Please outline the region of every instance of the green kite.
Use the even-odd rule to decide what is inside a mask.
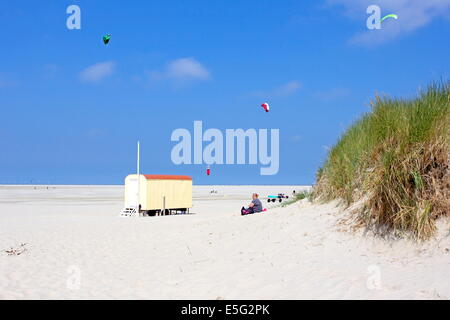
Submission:
[[[111,38],[111,34],[106,34],[108,35],[103,36],[103,41],[106,46],[109,42]]]
[[[385,19],[390,18],[398,19],[398,16],[395,14],[391,14],[384,16],[381,20],[382,23]]]

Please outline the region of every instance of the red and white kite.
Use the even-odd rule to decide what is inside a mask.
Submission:
[[[264,103],[260,106],[267,112],[269,112],[270,108],[268,103]]]

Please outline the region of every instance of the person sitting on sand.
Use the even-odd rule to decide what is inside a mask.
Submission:
[[[244,207],[242,207],[241,211],[241,215],[251,214],[259,212],[261,212],[263,209],[261,201],[257,198],[260,196],[256,193],[253,193],[252,196],[252,200],[247,209]]]

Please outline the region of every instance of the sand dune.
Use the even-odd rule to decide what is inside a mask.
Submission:
[[[123,187],[117,186],[24,186],[1,186],[0,194],[0,299],[135,299],[320,299],[450,299],[450,242],[448,221],[441,221],[438,238],[423,244],[415,244],[405,240],[393,242],[340,231],[337,222],[342,215],[335,203],[324,205],[313,205],[304,201],[282,208],[273,206],[265,213],[243,217],[239,215],[240,207],[248,202],[252,191],[263,195],[305,189],[299,186],[194,186],[194,207],[190,215],[138,218],[119,218],[118,213],[122,206]],[[209,194],[212,188],[218,190],[217,194]]]

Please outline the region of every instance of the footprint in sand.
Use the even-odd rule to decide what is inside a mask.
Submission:
[[[420,290],[420,291],[416,293],[416,299],[422,299],[441,300],[448,300],[448,298],[444,296],[439,294],[436,290],[437,289],[433,289],[431,290]]]

